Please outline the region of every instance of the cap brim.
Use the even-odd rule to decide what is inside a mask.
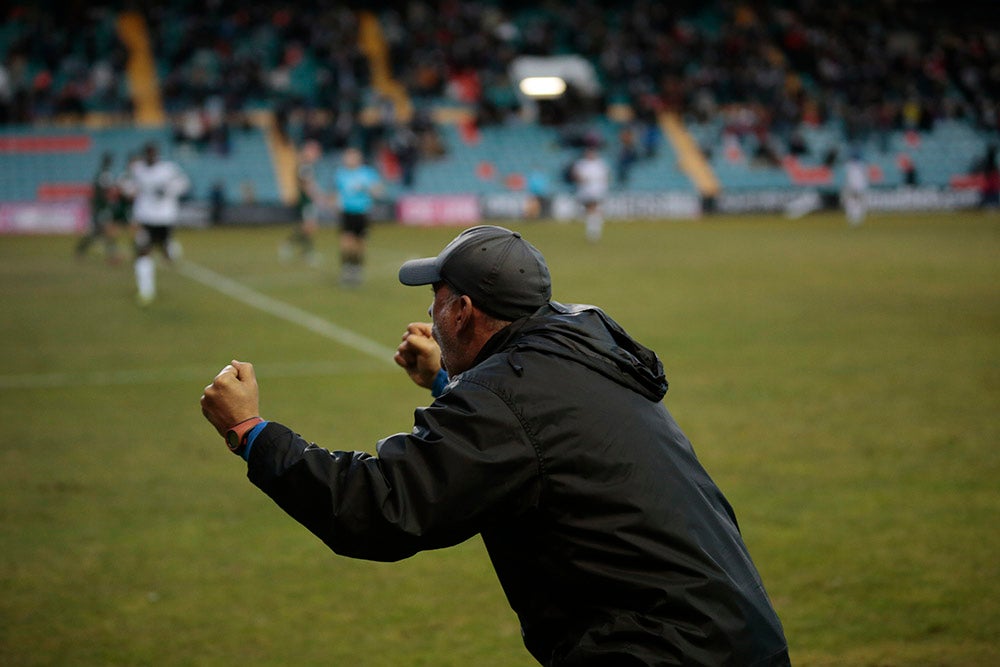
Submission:
[[[431,257],[421,259],[409,260],[402,265],[399,271],[399,280],[402,284],[412,286],[429,285],[440,281],[441,279],[436,257]]]

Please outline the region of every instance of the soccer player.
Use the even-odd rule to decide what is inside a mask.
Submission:
[[[363,268],[371,210],[374,204],[374,198],[381,195],[383,187],[376,170],[364,164],[361,152],[355,148],[347,148],[342,157],[343,167],[335,174],[335,184],[339,206],[341,210],[339,243],[341,264],[341,284],[348,286],[358,286],[363,281]]]
[[[320,260],[315,250],[315,237],[319,228],[318,205],[322,196],[316,181],[315,170],[322,153],[321,145],[313,139],[304,143],[300,152],[296,169],[297,195],[296,208],[299,225],[279,249],[279,257],[284,260],[289,260],[295,255],[297,247],[299,255],[309,263],[315,265]]]
[[[92,183],[90,206],[91,217],[89,230],[77,243],[75,251],[77,257],[84,257],[92,244],[100,238],[104,241],[106,259],[112,263],[120,262],[114,225],[119,198],[120,200],[118,181],[112,169],[114,158],[112,152],[105,152],[102,157]]]
[[[156,296],[156,267],[152,252],[155,246],[169,262],[176,258],[178,247],[171,237],[179,216],[181,196],[190,189],[190,180],[177,164],[168,160],[160,160],[157,144],[149,143],[144,147],[143,158],[132,164],[124,184],[127,193],[133,197],[133,223],[135,227],[136,258],[134,268],[138,292],[137,299],[141,306],[150,305]]]
[[[845,166],[845,182],[842,194],[842,202],[849,224],[853,227],[861,225],[864,220],[867,209],[867,199],[868,179],[867,166],[858,152],[854,152]]]
[[[588,240],[592,242],[599,241],[602,237],[604,222],[602,204],[609,188],[609,167],[600,154],[598,147],[595,143],[590,143],[586,148],[583,156],[573,165],[572,174],[577,187],[577,196],[584,211],[585,234]]]

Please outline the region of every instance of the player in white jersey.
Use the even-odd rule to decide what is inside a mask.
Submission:
[[[593,242],[598,241],[602,235],[604,220],[601,206],[609,187],[610,170],[595,145],[591,145],[586,148],[583,156],[573,165],[572,172],[573,179],[577,187],[577,196],[584,210],[584,220],[587,239]]]
[[[125,187],[133,199],[133,222],[136,227],[135,238],[137,256],[134,267],[140,305],[149,305],[156,295],[155,264],[151,252],[157,246],[168,260],[172,260],[176,254],[176,246],[172,244],[172,230],[178,219],[180,207],[179,199],[190,188],[190,180],[175,162],[159,159],[157,145],[150,143],[145,146],[143,159],[135,162],[130,166]]]
[[[854,153],[845,165],[844,186],[842,193],[842,201],[848,221],[851,226],[858,226],[863,222],[867,209],[868,170],[859,153]]]

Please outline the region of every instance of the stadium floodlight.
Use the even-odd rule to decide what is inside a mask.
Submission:
[[[566,91],[567,85],[563,78],[556,76],[530,76],[522,79],[519,83],[519,89],[525,95],[532,98],[556,98],[562,95]]]
[[[555,115],[566,116],[570,111],[577,112],[581,109],[577,107],[596,104],[601,95],[601,85],[592,63],[577,54],[556,56],[519,56],[513,59],[508,67],[508,80],[515,83],[515,92],[521,108],[522,117],[529,120],[537,120],[543,115],[550,115],[556,110],[562,109]],[[571,110],[563,109],[570,97],[574,97]]]

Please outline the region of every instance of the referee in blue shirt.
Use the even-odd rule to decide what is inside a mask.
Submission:
[[[361,152],[355,148],[348,148],[343,155],[343,166],[335,174],[335,184],[341,212],[340,240],[341,276],[341,283],[346,286],[358,286],[363,280],[363,267],[370,216],[374,203],[374,198],[381,195],[383,188],[377,171],[371,167],[364,164]]]

